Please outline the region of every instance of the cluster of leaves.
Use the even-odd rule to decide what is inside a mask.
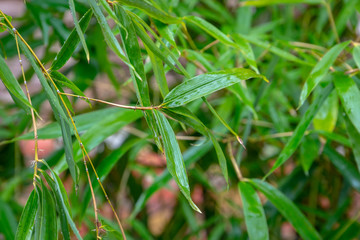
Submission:
[[[148,199],[174,179],[180,189],[179,209],[162,234],[162,238],[188,238],[205,234],[210,239],[279,239],[283,222],[289,222],[302,239],[351,239],[360,236],[358,217],[348,218],[347,211],[352,210],[352,197],[360,188],[360,114],[357,108],[360,104],[359,84],[360,48],[355,41],[357,21],[356,15],[360,7],[360,1],[346,0],[328,2],[324,0],[262,0],[242,1],[233,6],[214,0],[163,1],[159,0],[73,1],[34,0],[26,3],[27,11],[23,18],[13,19],[0,11],[0,29],[9,32],[0,39],[3,51],[0,56],[0,78],[16,104],[0,108],[2,118],[0,136],[3,168],[0,205],[0,232],[8,239],[57,239],[60,231],[63,239],[70,239],[72,234],[82,240],[77,225],[84,223],[91,229],[96,229],[96,238],[104,236],[110,239],[135,238],[153,239],[150,231],[146,228],[147,216],[144,210]],[[39,159],[36,152],[34,170],[21,167],[18,140],[62,138],[63,147],[45,160]],[[96,91],[95,78],[101,74],[106,74],[118,99],[128,96],[131,106],[90,98],[83,93],[88,89]],[[137,153],[148,147],[165,155],[167,168],[160,175],[136,162]],[[94,150],[108,138],[128,125],[141,129],[127,135],[124,143],[113,150],[105,146],[91,160],[87,152]],[[116,196],[125,193],[134,206],[125,222],[127,226],[124,232],[116,213],[123,206],[116,203]],[[55,122],[37,130],[36,124],[40,107],[45,100],[51,104]],[[16,80],[4,58],[19,57],[22,70],[21,52],[31,66]],[[20,89],[35,74],[40,81],[43,90],[30,98]],[[10,203],[32,178],[34,188],[24,208],[17,203]],[[118,226],[97,211],[97,206],[107,202],[114,211]],[[155,176],[150,188],[144,189],[130,171]],[[73,106],[78,100],[96,101],[90,112],[79,114]],[[202,186],[205,201],[196,205],[190,195],[194,185]],[[235,188],[240,192],[241,206],[230,197],[223,201],[219,196]],[[225,183],[219,187],[212,181],[211,168],[217,165]],[[72,176],[73,187],[67,194],[59,173]],[[75,24],[71,32],[61,20],[68,10]],[[119,79],[119,69],[129,69],[131,78],[127,82]],[[184,132],[198,141],[179,141],[177,132]],[[235,210],[230,215],[224,212],[225,204],[228,208],[243,209],[240,214]],[[35,50],[42,47],[45,53],[40,61]],[[52,46],[59,42],[62,47],[56,53]],[[329,199],[329,206],[322,206],[320,199]],[[180,81],[169,87],[170,77]],[[40,40],[35,33],[39,27],[43,35]],[[18,30],[12,25],[15,20],[21,22]],[[87,210],[91,199],[95,211]],[[90,230],[85,237],[94,238],[94,233]],[[195,211],[202,212],[203,221]],[[229,149],[225,155],[224,144]],[[263,196],[270,202],[264,203]]]

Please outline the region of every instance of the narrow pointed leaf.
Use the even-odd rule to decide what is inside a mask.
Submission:
[[[213,37],[223,43],[229,45],[234,46],[235,44],[234,42],[221,31],[216,27],[212,24],[201,18],[196,16],[187,16],[183,18],[186,21],[194,24],[199,27]]]
[[[332,132],[335,127],[337,121],[338,115],[338,98],[336,92],[337,91],[333,91],[325,101],[324,103],[315,116],[313,121],[314,129],[317,130],[323,131]]]
[[[339,171],[344,178],[349,182],[351,186],[359,192],[360,192],[360,175],[358,171],[354,165],[347,159],[341,155],[335,150],[329,146],[327,144],[324,148],[324,154],[326,154],[329,158],[332,163]]]
[[[258,195],[254,189],[249,183],[245,182],[239,182],[238,186],[242,201],[245,218],[245,221],[250,240],[265,240],[269,239],[269,233],[265,215],[264,210]]]
[[[83,32],[80,26],[76,16],[76,12],[75,7],[74,0],[69,0],[69,4],[75,27],[76,30],[80,39],[80,41],[84,49],[88,62],[90,61],[90,57],[89,53],[85,40]]]
[[[340,96],[341,103],[348,117],[356,129],[357,129],[358,133],[360,133],[360,111],[358,110],[360,105],[360,91],[356,84],[352,78],[342,73],[336,73],[334,77],[334,82],[339,98]]]
[[[33,109],[33,108],[29,102],[22,89],[20,85],[16,79],[7,65],[3,57],[0,54],[0,79],[11,94],[12,97],[17,99],[19,100],[21,105],[20,105],[25,111],[29,113],[29,109]]]
[[[42,207],[41,216],[40,235],[40,239],[57,239],[57,222],[56,211],[55,202],[53,197],[43,182],[41,182],[42,194]]]
[[[162,22],[170,24],[176,24],[182,21],[179,20],[179,19],[168,14],[162,10],[142,0],[115,0],[123,5],[125,5],[137,8],[143,11],[148,15]]]
[[[277,189],[265,182],[261,181],[257,179],[253,179],[249,181],[254,187],[263,193],[266,197],[278,210],[292,225],[302,238],[306,240],[316,240],[321,238],[319,234],[310,223],[299,209],[293,202]]]
[[[79,35],[76,29],[73,29],[72,31],[66,40],[64,44],[56,56],[50,68],[52,70],[57,70],[64,66],[67,61],[69,60],[76,48],[80,40]],[[87,28],[91,19],[92,15],[92,11],[90,8],[84,15],[80,20],[79,23],[80,28],[83,33]]]
[[[261,7],[270,5],[281,4],[297,4],[301,3],[312,4],[321,4],[325,1],[323,0],[248,0],[241,3],[244,6],[250,6]]]
[[[351,121],[346,117],[345,116],[345,121],[348,134],[351,144],[351,145],[355,159],[358,169],[359,173],[360,171],[360,134],[355,128]]]
[[[358,68],[360,69],[360,47],[359,45],[355,45],[352,52],[353,58]]]
[[[180,106],[224,88],[228,87],[243,80],[246,80],[251,78],[262,77],[261,75],[257,74],[251,70],[247,69],[242,69],[234,68],[236,69],[231,69],[215,72],[203,74],[192,78],[180,84],[170,91],[168,95],[165,98],[162,105],[168,107],[175,107]]]
[[[61,209],[61,213],[65,215],[68,224],[69,224],[77,239],[82,240],[82,238],[76,226],[71,217],[70,209],[70,205],[68,199],[65,189],[60,179],[56,173],[52,170],[46,162],[44,162],[44,163],[50,172],[52,176],[52,180],[49,184],[51,185],[57,201],[57,203]]]
[[[33,232],[35,218],[38,206],[38,197],[34,189],[31,193],[23,210],[17,230],[15,237],[15,240],[30,240]]]
[[[196,211],[201,212],[199,208],[195,204],[192,200],[190,194],[190,189],[184,161],[178,144],[173,130],[164,115],[157,111],[153,111],[157,122],[164,146],[164,148],[167,164],[167,168],[179,187],[182,193],[188,201],[192,208]]]
[[[309,107],[297,126],[291,137],[288,141],[283,149],[280,154],[275,163],[269,172],[265,177],[266,178],[268,176],[284,163],[288,160],[298,147],[308,127],[313,119],[315,115],[323,104],[333,89],[333,85],[334,84],[330,83],[319,93],[319,97],[315,99],[313,103]]]
[[[306,80],[304,85],[300,96],[299,107],[301,107],[307,98],[314,89],[325,76],[328,72],[329,68],[333,65],[338,56],[343,50],[350,42],[351,41],[347,41],[336,45],[329,50],[315,66],[310,73],[307,79]]]

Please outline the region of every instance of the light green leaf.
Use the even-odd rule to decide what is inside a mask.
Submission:
[[[269,239],[269,235],[268,228],[265,215],[264,210],[259,197],[256,192],[250,184],[246,182],[239,182],[238,186],[242,201],[245,218],[245,221],[250,240],[258,240]]]
[[[76,48],[80,40],[79,35],[77,32],[77,29],[73,29],[72,31],[66,40],[64,44],[56,56],[50,68],[52,70],[57,70],[64,66],[67,61],[69,60]],[[85,31],[87,28],[91,19],[92,15],[92,11],[90,8],[84,15],[81,19],[80,18],[79,24],[81,31]],[[86,44],[85,42],[85,46],[86,48]]]
[[[321,238],[319,234],[312,225],[301,212],[295,204],[290,200],[282,193],[278,190],[269,184],[265,182],[261,181],[257,179],[253,179],[249,181],[254,187],[263,193],[266,197],[278,210],[292,225],[302,238],[306,240],[316,240]]]
[[[334,83],[339,97],[346,113],[355,128],[357,129],[358,133],[360,133],[360,113],[359,109],[360,103],[360,91],[359,89],[352,78],[344,74],[339,72],[334,75]]]
[[[142,116],[142,112],[126,109],[121,109],[109,115],[102,116],[102,120],[96,123],[81,136],[82,142],[88,151],[90,151],[102,142],[108,137],[120,130],[123,127],[136,120]],[[77,142],[73,144],[74,161],[77,162],[82,159],[82,155],[81,148]],[[64,155],[56,166],[55,165],[54,172],[59,173],[67,169],[65,162]]]
[[[35,191],[33,190],[30,195],[24,208],[22,213],[15,237],[15,240],[30,240],[32,235],[34,224],[34,222],[38,206],[38,197]]]
[[[155,118],[157,122],[164,147],[165,154],[167,163],[167,168],[170,173],[173,177],[180,189],[184,196],[188,201],[192,208],[196,211],[201,212],[200,210],[191,199],[189,183],[183,158],[173,130],[164,115],[157,111],[154,111]]]
[[[315,115],[323,104],[333,89],[333,85],[334,84],[330,83],[319,93],[319,97],[315,99],[313,103],[309,107],[297,126],[292,135],[281,152],[275,163],[269,172],[264,178],[268,177],[268,176],[289,159],[296,150],[300,143],[307,129]]]
[[[337,121],[338,115],[338,100],[337,96],[336,91],[333,91],[325,101],[315,116],[313,121],[314,129],[317,130],[323,131],[332,132],[335,127]]]
[[[328,72],[329,68],[333,65],[337,57],[350,42],[351,41],[347,41],[336,45],[329,50],[315,66],[310,73],[303,87],[301,94],[299,103],[299,107],[301,107],[307,98],[314,89],[325,76]]]
[[[352,52],[353,57],[356,64],[359,69],[360,69],[360,47],[359,45],[355,45]]]
[[[246,80],[251,78],[262,77],[261,75],[257,74],[251,70],[247,69],[242,69],[234,68],[236,69],[231,69],[215,72],[203,74],[190,79],[180,84],[170,91],[168,95],[164,99],[162,106],[169,107],[175,107],[183,105],[194,100],[212,93],[219,90],[230,86],[243,80]]]
[[[240,50],[246,61],[249,65],[255,72],[259,73],[259,71],[257,67],[256,59],[251,46],[247,40],[240,35],[238,34],[234,34],[233,37],[235,41],[238,46],[239,51]]]
[[[86,44],[83,32],[80,26],[76,16],[76,12],[75,7],[74,0],[69,0],[69,4],[75,27],[76,30],[80,39],[82,45],[84,49],[86,56],[86,57],[89,63],[90,59],[89,52]]]
[[[144,1],[140,0],[115,0],[123,5],[125,5],[137,8],[143,11],[148,15],[162,22],[170,24],[176,24],[181,22],[179,19],[168,14],[162,10]]]
[[[245,1],[241,2],[241,5],[244,6],[250,6],[261,7],[270,5],[281,4],[298,4],[302,3],[311,4],[320,4],[324,3],[324,0],[247,0],[249,1]]]
[[[183,17],[183,19],[188,22],[192,23],[199,27],[213,37],[223,43],[232,46],[236,46],[236,45],[232,40],[216,27],[212,24],[201,18],[196,16],[187,16]]]

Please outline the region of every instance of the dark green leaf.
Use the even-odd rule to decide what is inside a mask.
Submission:
[[[157,111],[154,111],[155,118],[157,122],[164,147],[165,154],[167,161],[167,168],[170,173],[178,185],[181,191],[193,209],[199,212],[201,212],[199,208],[195,204],[192,200],[190,194],[190,189],[184,161],[178,144],[173,130],[163,114]]]
[[[314,89],[325,76],[327,73],[329,69],[334,63],[338,56],[343,50],[350,42],[351,41],[347,41],[336,45],[330,49],[314,67],[306,80],[302,90],[299,102],[299,107],[301,107],[307,98]]]
[[[256,240],[269,239],[269,235],[268,228],[265,215],[264,210],[259,197],[256,192],[250,184],[246,182],[239,182],[238,186],[242,201],[245,218],[247,228],[250,240]]]
[[[351,145],[355,159],[359,171],[360,173],[360,134],[355,128],[351,122],[347,117],[345,117],[345,121],[348,134],[348,135],[350,139]]]
[[[190,79],[180,84],[170,91],[168,95],[166,96],[162,105],[166,107],[175,107],[183,105],[194,100],[212,93],[219,90],[230,86],[243,80],[246,80],[251,78],[262,77],[261,75],[257,74],[251,70],[247,69],[242,69],[234,68],[236,69],[231,69],[215,72],[203,74]]]
[[[318,233],[311,224],[301,212],[295,204],[290,200],[282,193],[278,190],[269,184],[265,182],[261,181],[257,179],[253,179],[249,181],[254,187],[263,193],[266,197],[278,210],[292,225],[302,238],[302,239],[309,240],[322,239]]]
[[[339,72],[334,75],[334,83],[339,97],[347,115],[354,126],[357,130],[359,134],[360,132],[360,112],[358,109],[360,105],[360,91],[359,89],[352,78],[344,74]]]
[[[296,150],[300,143],[307,129],[315,115],[327,98],[333,89],[333,84],[329,83],[320,93],[318,98],[314,100],[314,101],[309,107],[297,126],[291,137],[281,152],[275,163],[271,169],[266,175],[265,178],[268,176],[289,159]]]
[[[38,197],[35,191],[33,190],[30,195],[25,206],[21,215],[20,221],[17,230],[15,238],[17,240],[30,240],[32,235],[34,224],[34,222],[38,206]]]
[[[57,70],[64,66],[67,61],[69,60],[76,48],[80,40],[79,35],[76,29],[73,29],[69,36],[66,40],[64,44],[56,56],[50,68],[52,70]],[[92,11],[91,9],[86,12],[86,14],[80,19],[79,23],[81,31],[85,31],[87,28],[91,19],[92,15]],[[86,48],[86,43],[85,46]]]
[[[54,198],[42,181],[41,180],[42,196],[41,195],[42,203],[40,231],[39,239],[57,239],[57,223],[56,210]]]

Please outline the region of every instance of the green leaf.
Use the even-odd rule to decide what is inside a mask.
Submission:
[[[345,179],[349,182],[351,186],[359,192],[360,192],[360,175],[356,168],[353,164],[351,164],[349,160],[344,158],[344,157],[337,152],[331,147],[327,145],[324,148],[323,152],[328,156],[330,160],[339,171]]]
[[[269,235],[268,228],[265,215],[264,210],[259,197],[256,192],[250,184],[246,182],[239,182],[238,186],[242,201],[243,208],[245,217],[245,221],[247,228],[250,240],[256,240],[269,239]]]
[[[32,235],[34,224],[34,222],[38,206],[38,197],[35,191],[33,190],[30,195],[24,208],[22,213],[15,237],[15,240],[30,240]]]
[[[251,179],[250,182],[254,187],[263,193],[266,197],[278,210],[292,225],[302,238],[303,239],[308,240],[322,239],[318,233],[311,224],[301,212],[295,204],[290,200],[282,193],[278,190],[269,184],[260,180],[256,179]]]
[[[164,67],[162,62],[160,58],[159,58],[153,54],[153,52],[146,47],[147,52],[151,62],[155,78],[159,87],[162,97],[164,97],[168,94],[169,90],[166,79]]]
[[[115,5],[115,12],[119,22],[125,27],[120,29],[122,39],[129,62],[134,66],[135,70],[138,74],[138,76],[133,72],[131,71],[134,85],[136,90],[137,97],[139,101],[141,106],[150,106],[151,104],[149,93],[149,89],[148,84],[146,77],[145,71],[140,48],[134,26],[128,15],[120,5]],[[158,147],[161,149],[161,145],[158,136],[158,131],[153,114],[147,111],[143,113]]]
[[[314,161],[319,154],[320,145],[319,142],[314,139],[310,137],[305,137],[304,141],[303,142],[300,147],[300,161],[304,171],[307,176]]]
[[[145,204],[152,195],[164,186],[171,180],[171,176],[169,171],[168,170],[164,170],[164,172],[159,176],[155,178],[153,184],[142,193],[136,203],[133,211],[130,217],[130,219],[132,219],[144,208]],[[188,166],[198,161],[202,157],[210,150],[211,146],[210,142],[204,143],[200,145],[203,141],[198,141],[194,146],[190,148],[184,153],[183,158],[184,156],[185,165]]]
[[[72,31],[66,40],[64,44],[56,56],[50,68],[52,70],[57,70],[64,66],[67,61],[69,60],[76,48],[80,40],[79,35],[77,31],[77,29],[73,29]],[[87,28],[91,19],[92,15],[92,11],[90,8],[84,15],[81,19],[80,18],[79,24],[81,31],[85,31]],[[68,0],[71,1],[73,0]],[[86,48],[86,43],[85,46]]]
[[[252,36],[242,35],[238,35],[240,36],[244,39],[251,43],[256,45],[267,50],[272,53],[280,57],[289,61],[290,61],[304,65],[312,65],[312,64],[305,61],[286,51],[274,46],[269,43],[261,41],[256,38]]]
[[[48,183],[51,187],[55,195],[57,204],[60,211],[61,216],[62,218],[63,216],[61,225],[63,233],[63,237],[65,235],[64,231],[69,228],[67,228],[67,224],[69,224],[75,235],[76,235],[77,239],[82,240],[82,238],[76,227],[76,226],[71,217],[71,215],[70,210],[71,210],[67,195],[64,187],[58,175],[50,168],[48,164],[45,161],[43,162],[50,172],[52,176],[52,179],[46,178],[49,179]],[[43,172],[44,176],[47,176],[46,172]],[[64,222],[64,217],[66,218],[67,222]]]
[[[314,129],[317,130],[323,131],[332,132],[335,127],[337,121],[338,115],[338,105],[339,107],[336,91],[333,91],[325,101],[315,116],[313,121]],[[317,94],[316,97],[320,97]]]
[[[6,202],[1,199],[0,200],[0,232],[2,237],[5,236],[5,239],[14,239],[14,238],[16,231],[17,220],[14,215],[12,208]]]
[[[245,1],[241,2],[241,5],[244,6],[250,6],[261,7],[270,5],[281,4],[297,4],[301,3],[312,4],[320,4],[324,3],[324,0],[247,0],[249,1]]]
[[[102,30],[105,40],[107,44],[118,57],[132,70],[135,71],[135,75],[138,75],[131,63],[129,62],[122,49],[119,43],[112,32],[112,31],[107,22],[107,21],[100,8],[97,4],[95,0],[88,0],[88,1],[99,24]]]
[[[56,210],[54,198],[42,181],[41,180],[42,196],[41,195],[42,203],[40,231],[39,239],[57,239],[57,223]]]
[[[212,24],[201,18],[196,16],[187,16],[183,17],[183,19],[188,22],[192,23],[199,27],[213,37],[223,43],[232,46],[236,46],[234,42],[221,31],[216,27]]]
[[[67,114],[63,111],[62,105],[60,104],[59,100],[55,94],[54,93],[49,84],[49,82],[44,75],[41,68],[38,65],[30,51],[25,44],[21,41],[19,41],[19,44],[24,54],[27,58],[30,64],[34,70],[46,94],[48,100],[54,112],[56,112],[61,115],[61,117],[68,123],[66,124],[70,124]],[[13,32],[10,33],[14,36]]]
[[[86,44],[83,32],[80,26],[76,16],[76,12],[75,7],[74,0],[69,0],[69,4],[75,27],[76,30],[80,39],[82,45],[84,49],[86,56],[86,57],[89,63],[90,59],[89,52]]]
[[[148,15],[162,22],[170,24],[177,24],[181,22],[179,19],[168,14],[162,10],[144,1],[140,0],[117,0],[117,2],[122,3],[120,4],[125,5],[137,8],[143,11]]]
[[[360,47],[359,45],[355,45],[352,52],[353,57],[356,64],[359,69],[360,69]]]
[[[82,114],[74,117],[73,120],[75,121],[77,128],[79,132],[85,131],[98,124],[104,119],[104,116],[108,116],[114,114],[122,110],[118,108],[107,108]],[[38,139],[47,139],[58,138],[62,136],[61,128],[59,123],[55,122],[45,126],[42,128],[38,129]],[[33,139],[34,133],[30,132],[23,135],[13,139],[10,141],[12,142],[20,140],[24,140]],[[91,119],[91,121],[88,120]]]
[[[163,112],[167,115],[179,121],[188,125],[211,140],[214,146],[222,173],[227,183],[228,184],[229,184],[228,179],[228,175],[227,164],[225,156],[220,145],[215,137],[211,131],[202,123],[200,119],[199,119],[189,110],[185,107],[175,107],[177,108],[161,109],[162,113]]]
[[[352,78],[344,74],[339,72],[334,75],[334,83],[339,97],[346,113],[352,123],[359,133],[360,133],[360,112],[358,109],[360,105],[360,91],[359,89]]]
[[[191,206],[195,211],[201,212],[199,208],[195,204],[192,200],[190,194],[190,189],[188,179],[184,162],[182,155],[173,130],[164,115],[157,111],[154,111],[155,119],[156,119],[164,147],[165,154],[167,162],[167,168],[179,187],[181,191]]]
[[[3,25],[7,25],[7,21],[5,20],[4,16],[0,16],[0,32],[3,32],[7,30],[6,26]],[[12,21],[12,17],[8,15],[4,14],[7,20],[10,22]]]
[[[7,65],[3,57],[0,54],[0,78],[5,86],[11,94],[11,95],[15,102],[14,98],[18,99],[20,103],[20,105],[25,111],[29,113],[29,108],[34,109],[29,102],[22,89],[20,85],[16,79]]]
[[[356,130],[354,126],[351,122],[347,117],[344,117],[348,134],[351,144],[351,145],[355,159],[359,171],[360,173],[360,133]]]
[[[299,103],[299,107],[301,107],[307,98],[314,89],[325,76],[328,72],[329,68],[333,65],[338,56],[343,50],[350,42],[351,41],[347,41],[336,45],[329,50],[315,66],[310,73],[303,87],[300,97]]]
[[[240,50],[246,61],[249,65],[255,72],[259,73],[259,71],[257,67],[256,59],[251,46],[248,41],[240,35],[238,34],[234,34],[233,37],[236,43],[239,47],[237,48]]]
[[[241,69],[236,68],[232,69],[225,70],[203,74],[192,78],[180,84],[171,90],[164,100],[162,106],[167,107],[175,107],[180,106],[224,88],[228,87],[243,80],[246,80],[250,78],[262,77],[261,75],[257,74],[251,70],[247,69]]]
[[[306,111],[304,115],[297,126],[292,135],[281,152],[275,163],[269,172],[264,178],[268,177],[268,176],[289,159],[296,150],[300,143],[308,127],[313,119],[315,115],[323,104],[333,89],[333,85],[334,84],[330,83],[319,93],[319,97],[315,99],[313,103],[309,107]]]
[[[120,130],[123,127],[136,120],[142,116],[142,112],[128,109],[118,109],[120,110],[109,115],[102,116],[102,120],[98,122],[85,132],[81,137],[83,145],[86,147],[87,151],[90,151],[102,142],[108,137]],[[81,148],[77,142],[73,144],[74,161],[77,162],[82,159],[82,155]],[[54,170],[57,174],[67,169],[65,162],[64,155],[59,162],[57,166],[55,166]]]

